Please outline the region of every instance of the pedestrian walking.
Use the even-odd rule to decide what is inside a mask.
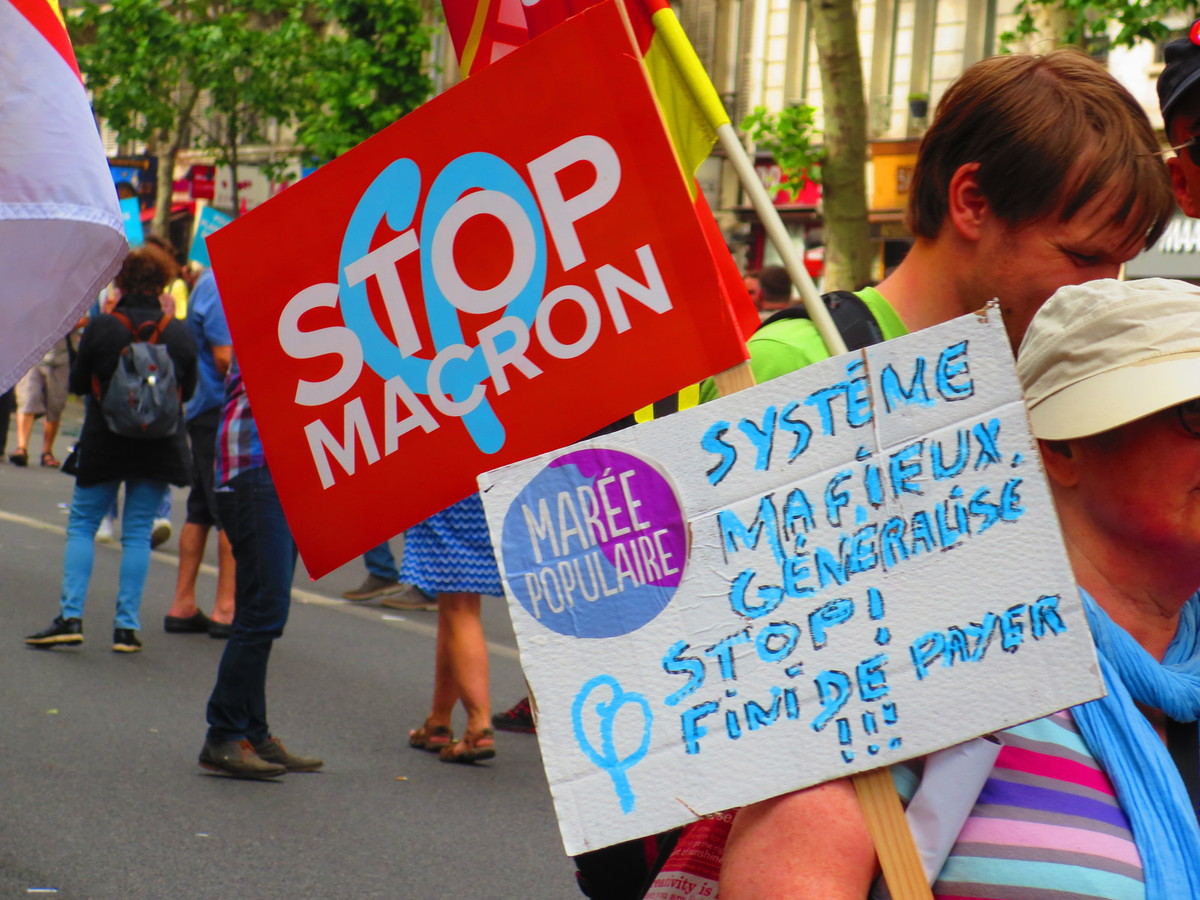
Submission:
[[[59,614],[49,627],[24,639],[27,646],[45,649],[83,644],[83,615],[93,565],[95,533],[123,483],[125,488],[121,541],[122,551],[112,650],[127,653],[141,651],[139,614],[151,550],[151,535],[155,514],[171,484],[184,485],[190,481],[190,466],[182,422],[182,402],[191,396],[196,384],[196,349],[186,326],[164,315],[157,299],[167,282],[168,272],[158,254],[137,248],[128,255],[116,279],[122,294],[112,313],[96,316],[84,331],[69,380],[70,391],[85,396],[85,417],[80,437],[65,467],[76,479],[68,521]],[[132,437],[114,430],[103,406],[121,365],[124,373],[136,336],[165,347],[177,386],[173,417],[162,424],[165,435],[158,437]],[[168,373],[159,371],[155,377],[167,378]]]

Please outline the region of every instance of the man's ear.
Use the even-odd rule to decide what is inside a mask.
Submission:
[[[990,206],[978,183],[977,173],[981,165],[977,162],[963,164],[957,169],[951,178],[948,190],[947,207],[947,215],[954,228],[967,240],[979,240],[984,222],[990,211]]]
[[[1192,166],[1190,176],[1184,160],[1178,157],[1171,157],[1166,159],[1166,163],[1171,180],[1173,191],[1180,209],[1188,216],[1194,218],[1200,218],[1200,205],[1193,197],[1192,193],[1189,189],[1189,177],[1197,182],[1196,191],[1200,195],[1200,169]]]
[[[1038,440],[1039,447],[1044,468],[1050,480],[1061,487],[1071,487],[1078,483],[1079,477],[1077,462],[1077,455],[1072,447],[1072,443],[1067,441],[1054,441]]]

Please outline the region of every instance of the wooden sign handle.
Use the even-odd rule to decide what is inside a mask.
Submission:
[[[738,391],[755,386],[756,382],[751,367],[750,362],[746,360],[729,369],[723,371],[714,375],[713,380],[720,396],[727,396]]]
[[[850,776],[874,843],[884,877],[894,900],[932,900],[932,894],[889,769],[885,767]]]

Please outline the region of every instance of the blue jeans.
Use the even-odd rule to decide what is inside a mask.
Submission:
[[[219,665],[216,682],[207,705],[208,739],[215,742],[249,740],[258,746],[271,736],[267,722],[265,689],[268,661],[273,641],[282,635],[288,616],[297,551],[268,469],[264,466],[240,473],[223,489],[216,490],[219,517],[231,543],[235,561],[236,580],[234,624]]]
[[[157,509],[155,518],[166,519],[171,519],[172,503],[172,498],[169,488],[165,493]],[[118,499],[115,493],[106,515],[114,519],[118,519],[118,507],[117,503]]]
[[[400,575],[388,542],[385,542],[367,551],[363,556],[364,563],[369,574],[390,581],[400,581]]]
[[[114,628],[139,629],[139,612],[150,559],[150,536],[156,512],[164,496],[169,493],[169,485],[162,481],[136,479],[126,481],[121,537],[122,551]],[[61,615],[65,618],[82,618],[94,560],[94,538],[100,522],[114,502],[121,482],[116,480],[85,487],[75,485],[67,528],[61,601]]]

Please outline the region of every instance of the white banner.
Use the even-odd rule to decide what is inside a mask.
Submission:
[[[677,826],[699,816],[924,754],[1100,696],[1103,691],[1087,626],[1074,586],[998,312],[992,310],[819,364],[692,410],[484,474],[480,482],[525,670],[540,712],[539,740],[566,850],[570,855]]]

